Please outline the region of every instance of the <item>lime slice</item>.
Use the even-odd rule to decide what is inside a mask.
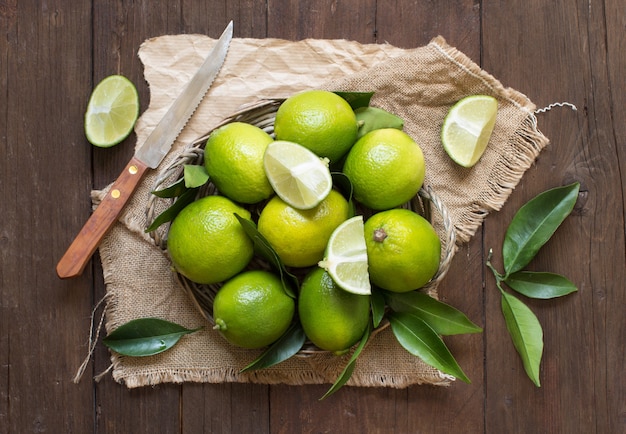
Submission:
[[[463,98],[451,108],[444,121],[441,134],[441,138],[444,149],[457,164],[468,168],[474,166],[483,154],[487,146],[495,124],[498,104],[496,98],[486,95],[474,95]]]
[[[131,133],[139,114],[139,96],[134,84],[125,77],[118,75],[112,75],[102,80],[94,89],[89,100],[84,120],[85,134],[90,143],[99,147],[110,147],[121,142]]]
[[[338,286],[349,292],[364,295],[371,294],[371,287],[368,270],[368,261],[364,230],[363,216],[359,215],[347,220],[336,228],[329,239],[324,260],[319,262],[319,266],[325,269],[330,275]]]
[[[332,188],[332,180],[328,166],[328,160],[323,160],[307,148],[295,143],[286,141],[275,141],[269,144],[264,154],[264,167],[267,178],[277,195],[292,207],[303,210],[313,208],[328,196]]]

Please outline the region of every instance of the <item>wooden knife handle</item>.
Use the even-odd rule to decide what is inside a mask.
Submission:
[[[97,208],[92,214],[58,263],[56,269],[57,275],[61,278],[68,278],[75,277],[81,274],[103,238],[117,220],[127,202],[140,182],[148,167],[139,160],[133,157],[119,176]]]

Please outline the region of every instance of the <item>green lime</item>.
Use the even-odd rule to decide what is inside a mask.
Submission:
[[[84,127],[86,136],[90,143],[99,147],[110,147],[123,141],[132,131],[139,114],[139,96],[134,84],[125,77],[120,75],[113,75],[103,79],[94,89],[89,100],[84,119]]]
[[[311,209],[320,203],[329,193],[332,188],[332,180],[327,160],[323,160],[307,148],[293,142],[281,141],[275,141],[268,146],[264,155],[264,162],[265,172],[276,194],[292,207],[300,209]]]
[[[373,284],[381,288],[396,292],[405,292],[420,288],[430,281],[439,268],[441,249],[441,243],[437,233],[429,222],[421,216],[412,211],[404,209],[394,209],[377,213],[370,217],[365,223],[365,231],[370,277]]]
[[[378,210],[383,210],[396,207],[408,201],[417,194],[423,183],[425,175],[425,163],[423,154],[421,149],[409,135],[395,128],[375,130],[366,134],[352,147],[345,160],[343,171],[353,184],[355,199],[371,209]]]
[[[474,166],[483,154],[488,144],[494,128],[496,120],[498,103],[494,97],[483,95],[473,95],[464,98],[457,102],[450,110],[443,123],[441,134],[441,138],[444,149],[454,162],[466,168]]]
[[[326,157],[332,162],[339,160],[350,148],[356,140],[358,129],[358,125],[355,114],[350,105],[343,98],[332,92],[321,90],[309,90],[294,95],[286,99],[277,110],[274,126],[277,140],[283,140],[297,143],[309,149],[321,157]]]
[[[261,348],[274,342],[285,332],[291,323],[295,312],[295,301],[285,293],[280,277],[266,271],[256,270],[241,273],[228,281],[220,288],[215,297],[213,305],[213,315],[215,327],[228,341],[237,346],[245,348]]]
[[[370,296],[350,293],[340,288],[326,271],[320,268],[315,268],[303,280],[298,301],[298,311],[302,327],[307,337],[319,348],[339,354],[344,352],[357,342],[363,335],[368,325],[370,306]]]
[[[253,255],[253,243],[244,231],[234,213],[246,219],[250,219],[250,213],[227,198],[220,196],[206,196],[186,206],[173,221],[169,230],[167,244],[169,255],[175,268],[182,274],[193,281],[202,284],[210,284],[224,281],[238,273],[246,267]]]
[[[237,202],[249,204],[256,203],[269,197],[274,192],[266,176],[263,164],[263,156],[267,146],[274,140],[265,131],[253,125],[240,122],[234,122],[225,125],[212,132],[205,145],[204,163],[211,180],[222,194]]]
[[[349,217],[349,205],[345,198],[335,190],[331,190],[327,197],[316,207],[306,210],[300,210],[292,207],[277,196],[273,197],[262,210],[258,222],[258,230],[272,246],[285,265],[296,267],[305,267],[317,264],[323,257],[329,239],[335,228]]]
[[[319,262],[319,266],[325,269],[342,289],[355,294],[371,294],[371,288],[368,271],[367,249],[365,241],[363,216],[359,215],[347,220],[337,227],[330,237],[325,254],[324,260]]]

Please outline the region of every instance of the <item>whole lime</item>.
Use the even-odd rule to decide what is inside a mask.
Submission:
[[[357,119],[353,110],[346,100],[332,92],[321,90],[309,90],[291,96],[282,103],[277,111],[274,127],[277,140],[291,141],[299,144],[309,149],[321,157],[326,157],[332,162],[340,159],[350,148],[356,140],[358,129]]]
[[[318,348],[339,354],[350,348],[362,337],[368,325],[370,306],[370,296],[350,293],[341,289],[326,271],[320,268],[315,268],[303,280],[298,301],[298,309],[300,321],[306,335]]]
[[[251,240],[246,234],[234,214],[250,220],[250,212],[237,205],[227,198],[215,195],[202,198],[186,206],[176,217],[170,227],[167,241],[168,253],[175,268],[182,274],[194,282],[205,284],[210,284],[224,281],[241,271],[249,262],[253,255],[253,244]]]
[[[260,128],[253,125],[241,122],[232,122],[221,127],[212,132],[205,145],[204,163],[211,180],[222,194],[237,202],[249,204],[256,203],[269,197],[274,192],[265,174],[263,163],[263,156],[268,144],[273,141],[272,137]]]
[[[272,246],[285,265],[296,267],[305,267],[317,264],[323,257],[329,239],[333,232],[349,215],[349,204],[343,196],[335,190],[331,190],[327,197],[312,209],[303,210],[297,209],[289,205],[277,196],[273,197],[262,210],[258,222],[258,230]]]
[[[438,235],[431,224],[419,214],[406,209],[393,209],[374,214],[365,223],[365,232],[370,278],[373,284],[381,288],[396,292],[405,292],[420,288],[430,281],[439,268],[441,249],[441,243]]]
[[[295,312],[295,302],[285,291],[280,278],[271,272],[260,270],[242,272],[228,281],[220,288],[215,297],[213,305],[213,316],[215,327],[228,341],[237,346],[245,348],[261,348],[274,342],[285,332],[291,323]]]
[[[394,208],[410,200],[418,192],[422,185],[425,177],[425,163],[422,150],[410,136],[402,131],[392,128],[371,131],[358,140],[348,154],[344,163],[343,171],[352,183],[356,200],[368,207],[375,210],[382,210]]]

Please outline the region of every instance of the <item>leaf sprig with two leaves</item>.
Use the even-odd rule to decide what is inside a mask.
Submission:
[[[502,247],[504,273],[499,273],[491,263],[491,250],[486,264],[493,273],[497,286],[501,293],[501,306],[507,329],[523,364],[526,374],[536,386],[540,387],[539,370],[543,352],[543,330],[537,318],[528,306],[518,298],[504,290],[503,283],[518,293],[530,298],[545,299],[560,297],[577,291],[576,286],[567,278],[556,273],[525,271],[524,269],[572,211],[577,199],[580,183],[574,183],[569,185],[548,190],[538,195],[519,209],[508,227]]]

